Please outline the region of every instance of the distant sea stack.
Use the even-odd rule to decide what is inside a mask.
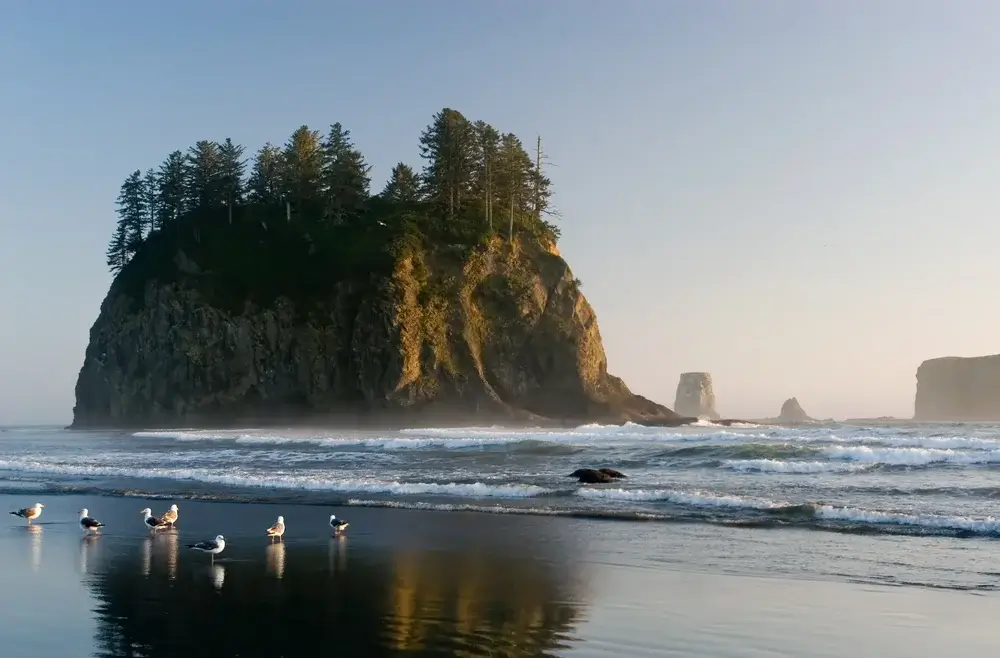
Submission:
[[[780,423],[810,423],[816,421],[807,414],[798,402],[797,398],[793,397],[785,401],[782,406],[778,417],[776,420]]]
[[[977,357],[945,357],[932,359],[922,362],[916,372],[917,385],[915,399],[914,420],[933,421],[991,421],[1000,420],[1000,354]]]
[[[633,393],[609,372],[596,316],[556,246],[559,229],[545,220],[549,182],[534,165],[544,161],[539,152],[528,155],[517,139],[446,108],[420,138],[426,163],[422,174],[399,163],[381,194],[369,194],[368,167],[340,123],[325,138],[303,126],[281,148],[267,145],[256,154],[245,177],[240,145],[201,141],[185,153],[173,152],[158,170],[129,175],[119,194],[119,224],[106,254],[115,277],[92,329],[76,388],[73,427],[242,426],[246,424],[305,424],[398,426],[479,422],[581,423],[634,421],[668,425],[686,420],[665,407]]]
[[[710,373],[704,372],[687,372],[680,375],[676,393],[674,411],[683,416],[689,416],[716,420],[720,417],[715,408],[716,402]]]

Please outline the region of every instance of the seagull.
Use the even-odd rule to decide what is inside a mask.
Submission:
[[[214,556],[222,552],[226,545],[223,535],[218,535],[212,540],[208,540],[193,544],[187,545],[187,548],[210,554],[213,564],[214,562]]]
[[[89,516],[89,510],[84,508],[79,511],[79,524],[82,530],[89,533],[92,529],[96,534],[99,528],[104,526],[104,524]]]
[[[276,523],[265,531],[267,536],[273,539],[276,538],[281,538],[285,531],[284,516],[278,516]]]
[[[336,519],[335,515],[331,514],[329,524],[334,530],[334,531],[338,533],[347,528],[349,524],[347,521],[341,520]]]
[[[36,502],[34,506],[10,512],[11,515],[17,516],[26,519],[29,526],[32,520],[37,519],[42,512],[43,504]]]
[[[172,504],[168,510],[159,518],[159,521],[164,524],[173,527],[177,520],[179,512],[177,504]]]
[[[144,516],[144,523],[149,530],[154,532],[158,529],[166,527],[166,524],[160,520],[152,516],[152,512],[150,508],[146,508],[140,511]]]

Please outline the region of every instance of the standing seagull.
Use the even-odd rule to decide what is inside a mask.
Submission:
[[[266,530],[266,535],[272,539],[276,538],[280,539],[283,535],[285,531],[285,525],[283,516],[278,516],[276,523]]]
[[[159,519],[162,523],[173,527],[178,518],[179,512],[177,504],[172,504],[170,507]]]
[[[154,532],[159,529],[166,527],[166,524],[160,520],[152,516],[151,508],[146,508],[140,511],[144,516],[144,524],[150,531]]]
[[[11,515],[17,516],[26,519],[29,526],[32,520],[37,519],[42,512],[43,504],[36,502],[34,506],[10,512]]]
[[[335,515],[331,514],[329,524],[334,530],[337,534],[347,528],[349,524],[347,521],[341,519],[341,520],[336,519]]]
[[[226,545],[223,535],[217,535],[214,540],[207,540],[195,544],[187,545],[187,548],[210,554],[213,564],[214,562],[214,556],[222,552]]]
[[[104,526],[104,524],[89,516],[89,510],[84,508],[79,511],[79,525],[84,532],[88,532],[93,531],[97,533],[99,528]]]

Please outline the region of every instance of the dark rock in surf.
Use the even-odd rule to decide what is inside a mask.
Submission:
[[[568,476],[577,478],[580,483],[606,483],[611,482],[618,478],[624,478],[625,476],[619,472],[612,469],[602,468],[604,469],[579,469],[575,471]]]

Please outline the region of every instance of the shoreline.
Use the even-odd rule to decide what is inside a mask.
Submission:
[[[646,427],[660,427],[669,428],[694,426],[703,421],[715,426],[726,427],[743,424],[747,425],[780,426],[771,422],[726,418],[706,421],[697,417],[688,417],[633,420],[611,419],[604,417],[556,419],[539,417],[530,423],[513,421],[508,417],[483,416],[465,417],[461,419],[406,417],[406,422],[387,422],[364,416],[353,417],[318,415],[313,417],[295,416],[290,418],[278,417],[236,417],[221,419],[198,419],[179,424],[181,419],[171,422],[152,420],[144,424],[82,424],[72,423],[61,428],[70,431],[132,431],[177,429],[181,427],[204,430],[223,430],[239,428],[270,429],[312,429],[334,431],[392,431],[442,428],[453,429],[488,426],[504,429],[569,429],[591,424],[625,427],[629,423]]]

